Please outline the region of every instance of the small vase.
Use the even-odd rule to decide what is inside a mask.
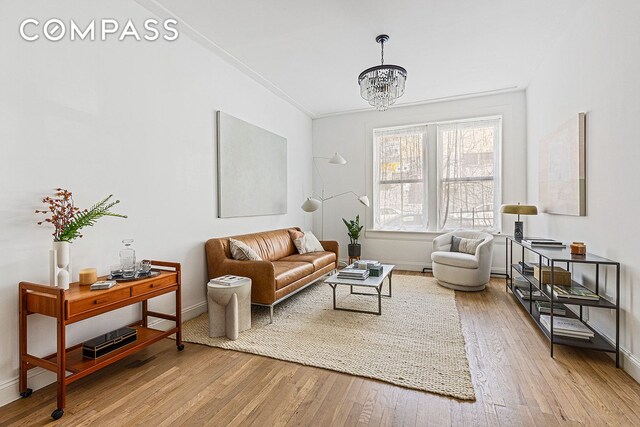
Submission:
[[[66,241],[54,241],[53,244],[52,255],[50,261],[51,264],[50,269],[50,281],[56,286],[67,290],[69,287],[71,273],[70,262],[70,243]]]

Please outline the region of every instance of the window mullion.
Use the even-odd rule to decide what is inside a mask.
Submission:
[[[437,129],[437,125],[427,125],[427,132],[425,156],[426,174],[425,190],[426,194],[428,218],[428,231],[437,231],[438,225],[438,199],[439,195],[438,170]]]

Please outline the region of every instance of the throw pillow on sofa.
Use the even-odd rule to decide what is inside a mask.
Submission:
[[[477,247],[485,240],[483,239],[471,239],[452,236],[451,252],[460,252],[475,255]]]
[[[303,254],[311,252],[317,252],[324,251],[324,248],[314,234],[310,231],[303,232],[303,236],[293,240],[294,243],[299,253]]]
[[[245,260],[260,261],[262,260],[258,254],[250,247],[245,243],[235,239],[229,238],[229,244],[232,257],[236,260]]]
[[[304,233],[295,229],[289,229],[288,231],[290,236],[293,242],[294,241],[304,236]]]

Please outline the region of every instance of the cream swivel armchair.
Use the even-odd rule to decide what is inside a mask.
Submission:
[[[484,289],[490,278],[493,249],[493,236],[487,233],[475,231],[455,231],[436,237],[433,242],[433,251],[431,255],[433,275],[441,286],[460,291],[479,291]],[[451,252],[452,240],[453,236],[469,239],[483,239],[476,249],[475,255],[459,252]]]

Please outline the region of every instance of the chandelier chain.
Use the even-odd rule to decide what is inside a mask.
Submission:
[[[381,43],[381,65],[384,65],[384,40],[382,40]]]

